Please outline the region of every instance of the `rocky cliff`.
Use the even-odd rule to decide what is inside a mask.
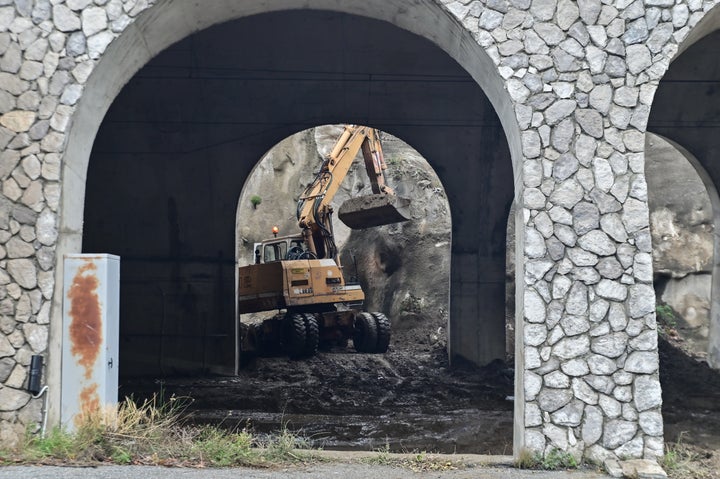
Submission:
[[[659,317],[677,330],[687,349],[700,357],[704,357],[708,347],[708,332],[710,316],[714,230],[712,204],[701,175],[693,164],[698,164],[690,153],[662,137],[648,133],[646,140],[646,171],[653,251],[654,281],[658,302],[671,307],[676,314],[674,319],[666,317],[668,309]]]

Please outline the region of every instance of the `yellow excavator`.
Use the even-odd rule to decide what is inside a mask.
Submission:
[[[259,323],[250,324],[240,323],[240,343],[241,359],[263,354],[283,352],[294,358],[314,356],[320,346],[346,345],[351,338],[356,351],[366,353],[385,353],[390,343],[391,328],[390,321],[382,312],[363,312],[364,294],[359,284],[346,282],[335,242],[332,221],[333,209],[331,202],[360,150],[374,194],[349,199],[339,207],[338,216],[349,228],[360,229],[409,220],[409,200],[396,196],[385,180],[386,165],[378,132],[366,126],[347,125],[313,180],[300,197],[297,206],[297,217],[301,234],[277,237],[277,229],[273,228],[275,237],[255,245],[255,263],[238,268],[238,314],[278,310],[276,315]]]

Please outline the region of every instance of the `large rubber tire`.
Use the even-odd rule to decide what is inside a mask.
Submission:
[[[305,323],[305,334],[306,332],[304,355],[308,357],[314,356],[317,352],[319,344],[319,327],[317,318],[313,314],[307,313],[303,315]]]
[[[286,353],[292,358],[297,358],[302,357],[305,351],[306,343],[306,329],[304,316],[300,314],[287,314],[283,321],[283,347]]]
[[[370,353],[374,352],[377,342],[377,329],[375,320],[370,313],[363,312],[358,314],[355,320],[353,340],[355,350],[362,353]]]
[[[370,313],[376,321],[377,341],[374,352],[379,353],[383,353],[387,352],[390,343],[391,333],[391,325],[389,320],[383,313],[377,312]]]

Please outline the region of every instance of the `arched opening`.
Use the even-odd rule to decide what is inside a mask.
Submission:
[[[655,287],[659,304],[658,315],[664,334],[682,339],[684,349],[689,353],[703,359],[707,359],[710,319],[712,278],[714,273],[713,249],[717,250],[717,238],[714,233],[714,213],[720,205],[720,200],[715,186],[702,165],[690,152],[668,139],[648,132],[646,143],[646,175],[648,186],[648,198],[651,215],[651,229],[654,257],[653,266]]]
[[[384,172],[389,185],[400,197],[410,199],[410,221],[363,229],[350,229],[335,214],[333,224],[335,241],[340,251],[340,259],[346,275],[360,283],[365,293],[365,310],[384,312],[393,322],[393,345],[402,348],[406,341],[416,347],[424,346],[444,352],[447,346],[450,294],[451,222],[450,208],[443,185],[428,162],[412,147],[397,137],[381,132],[382,145],[388,169]],[[263,157],[246,181],[238,203],[236,240],[238,266],[255,262],[254,244],[272,236],[270,227],[279,226],[280,236],[300,232],[294,210],[299,196],[312,180],[323,160],[327,157],[343,130],[343,125],[324,125],[296,133],[277,144]],[[361,160],[356,160],[332,202],[336,213],[344,201],[354,197],[371,194],[370,182]]]
[[[360,230],[351,230],[335,217],[334,234],[346,277],[357,279],[365,294],[364,310],[386,313],[392,323],[392,340],[387,354],[357,354],[351,341],[349,345],[326,344],[309,360],[288,362],[283,352],[269,346],[252,358],[244,357],[236,379],[226,386],[227,404],[233,404],[230,422],[270,429],[283,426],[301,429],[313,444],[342,449],[387,447],[392,451],[430,449],[442,452],[508,453],[511,447],[512,403],[505,398],[512,393],[512,372],[500,361],[487,368],[470,367],[450,368],[447,357],[451,243],[450,211],[443,184],[421,154],[397,137],[383,132],[382,141],[387,165],[386,180],[399,195],[410,200],[411,221]],[[255,262],[254,244],[272,237],[271,226],[279,226],[279,237],[299,231],[294,209],[298,198],[332,148],[343,129],[342,125],[326,125],[297,133],[281,141],[264,156],[247,179],[238,203],[237,224],[237,246],[239,267]],[[333,201],[336,213],[345,199],[371,193],[367,175],[360,159],[348,174]],[[285,311],[274,310],[241,315],[242,323],[250,327]],[[194,411],[194,416],[211,420],[222,412],[210,408]],[[289,370],[304,381],[289,381]],[[308,383],[312,383],[313,395],[304,394]],[[177,388],[177,381],[169,380],[165,387]]]
[[[407,139],[425,153],[448,188],[450,203],[458,206],[457,221],[453,220],[453,295],[458,317],[474,318],[453,328],[457,338],[456,355],[480,363],[504,353],[504,213],[513,196],[510,153],[496,109],[507,122],[514,122],[504,98],[482,52],[475,52],[471,75],[454,60],[469,60],[469,49],[480,49],[469,36],[463,41],[429,36],[452,51],[451,57],[428,41],[387,24],[361,17],[328,12],[303,10],[267,14],[223,24],[183,40],[156,57],[130,83],[112,105],[95,141],[86,179],[87,153],[107,102],[92,103],[121,85],[111,80],[126,64],[104,69],[102,63],[89,84],[68,144],[63,206],[61,253],[80,249],[115,252],[128,259],[122,283],[139,285],[134,290],[147,298],[120,309],[135,315],[127,320],[121,343],[126,346],[121,374],[148,373],[148,365],[160,374],[200,372],[231,366],[233,316],[233,212],[239,189],[262,152],[285,136],[313,124],[340,121],[371,124]],[[151,46],[148,56],[168,44],[145,32],[142,18],[134,26]],[[251,52],[241,45],[254,44],[270,30],[279,34]],[[478,315],[494,309],[499,313],[494,323],[478,323]],[[227,7],[235,18],[254,12]],[[143,64],[142,55],[125,58],[137,67]],[[338,29],[309,28],[312,21]],[[388,14],[385,2],[373,16]],[[141,283],[151,276],[153,292]],[[207,26],[219,20],[208,21],[204,13],[198,17]],[[150,324],[141,324],[148,315],[156,319]],[[438,15],[430,15],[433,24],[438,24]],[[298,42],[299,30],[307,43]],[[327,41],[328,36],[339,39],[337,43]],[[268,68],[279,63],[284,69]],[[146,20],[161,21],[158,15]]]
[[[720,41],[720,31],[715,30],[685,49],[682,54],[673,62],[660,84],[655,96],[647,130],[672,141],[673,148],[679,155],[697,159],[697,169],[709,192],[715,189],[720,179],[720,165],[714,160],[720,152],[720,135],[715,134],[720,128],[720,93],[717,88],[720,77],[720,62],[714,53]],[[717,233],[703,235],[707,247],[694,248],[692,256],[687,250],[684,259],[699,266],[691,266],[690,270],[697,269],[712,273],[714,285],[710,289],[713,304],[717,301],[718,281],[718,256],[717,240],[713,238]],[[707,362],[715,368],[720,367],[720,330],[717,326],[720,319],[720,308],[712,306],[707,326]],[[714,24],[719,27],[718,15],[709,15],[705,23],[696,28],[707,31],[707,25]],[[712,220],[716,231],[720,212],[713,205]],[[649,136],[648,162],[652,161],[653,147]],[[679,271],[688,267],[679,266],[675,276],[685,276],[689,271]],[[711,258],[707,254],[700,258],[704,250],[715,251]],[[692,154],[686,156],[681,152],[685,149]],[[657,144],[669,145],[658,138]],[[659,252],[654,255],[657,262]],[[650,197],[657,193],[650,191]],[[678,187],[682,182],[675,182]],[[700,265],[707,262],[705,267]]]

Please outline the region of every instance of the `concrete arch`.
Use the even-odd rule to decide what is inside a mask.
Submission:
[[[236,2],[229,0],[213,2],[212,8],[198,2],[164,0],[147,10],[111,44],[96,67],[88,82],[73,118],[62,167],[63,185],[60,212],[60,234],[56,255],[58,260],[55,272],[57,284],[61,284],[63,254],[80,251],[82,242],[84,200],[88,163],[95,136],[106,112],[122,88],[143,65],[168,46],[193,33],[223,22],[262,13],[302,9],[328,10],[382,20],[432,41],[459,63],[482,88],[497,112],[506,133],[514,165],[518,164],[521,158],[520,136],[511,101],[491,59],[466,30],[437,3],[429,1],[420,2],[408,0],[385,1],[375,0],[361,4],[341,3],[333,0]],[[59,324],[62,291],[56,289],[53,302],[53,324]],[[59,384],[59,361],[53,361],[54,367],[49,372],[49,380],[54,384]],[[59,357],[60,340],[55,333],[50,347],[52,356]],[[58,414],[57,408],[50,408],[51,420],[57,420]],[[515,186],[519,185],[519,168],[515,167]],[[50,401],[54,405],[60,401]]]

